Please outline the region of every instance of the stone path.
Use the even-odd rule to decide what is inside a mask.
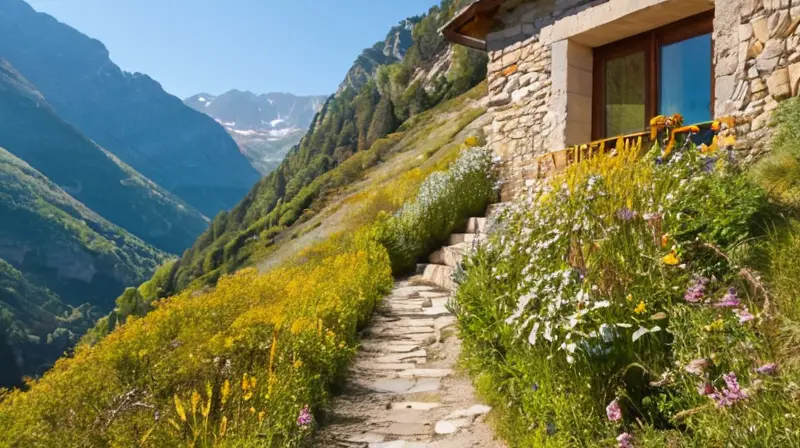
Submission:
[[[473,447],[500,448],[504,445],[495,439],[484,419],[490,408],[477,401],[469,377],[454,370],[460,351],[460,342],[456,335],[455,317],[447,310],[446,304],[450,298],[451,274],[465,252],[465,248],[460,246],[444,257],[445,248],[430,257],[433,264],[420,266],[420,275],[408,280],[397,281],[391,295],[383,301],[370,325],[363,333],[362,346],[350,371],[341,395],[334,400],[333,413],[327,417],[327,425],[318,430],[313,446],[321,447],[410,448],[464,448]],[[481,231],[473,217],[467,229],[470,237],[450,239],[453,245],[461,245]]]

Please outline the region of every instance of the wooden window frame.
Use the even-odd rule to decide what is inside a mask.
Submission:
[[[645,124],[651,118],[657,115],[659,107],[659,85],[660,47],[713,32],[713,24],[714,10],[693,16],[641,34],[593,49],[593,55],[592,140],[616,137],[605,135],[605,64],[611,60],[644,51],[646,64],[645,69]],[[711,79],[711,113],[713,117],[715,99],[715,68],[713,63],[714,41],[712,36],[711,51],[712,56]]]

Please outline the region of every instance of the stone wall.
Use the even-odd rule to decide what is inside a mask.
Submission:
[[[536,155],[560,148],[551,147],[553,140],[560,140],[554,130],[563,124],[566,111],[556,111],[552,109],[552,64],[553,24],[558,20],[605,1],[601,0],[542,0],[533,2],[507,2],[497,18],[502,24],[500,30],[489,34],[486,39],[489,56],[488,74],[490,98],[490,110],[493,114],[493,121],[487,131],[490,146],[501,160],[501,177],[504,182],[501,195],[503,200],[509,200],[530,186],[535,175],[536,165],[534,159]]]
[[[486,131],[490,146],[501,161],[502,199],[507,200],[517,196],[533,184],[537,168],[535,157],[544,153],[562,149],[568,144],[589,142],[591,111],[591,47],[613,41],[616,32],[621,39],[680,19],[669,14],[693,15],[711,6],[706,0],[515,0],[505,3],[496,17],[499,23],[497,29],[486,37],[489,59],[488,74],[492,123]],[[764,151],[769,131],[767,127],[770,112],[776,108],[779,100],[798,94],[800,86],[800,0],[716,0],[714,21],[716,116],[733,115],[737,117],[740,148],[749,150],[747,156],[752,159]],[[650,11],[636,16],[638,9]]]
[[[751,161],[763,154],[767,147],[770,133],[769,122],[772,111],[777,108],[779,101],[800,93],[800,0],[717,0],[714,25],[716,93],[717,99],[715,110],[717,116],[731,115],[737,117],[738,146],[746,160]]]

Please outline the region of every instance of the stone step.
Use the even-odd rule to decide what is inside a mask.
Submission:
[[[473,234],[482,233],[486,233],[487,219],[483,217],[473,217],[469,218],[465,232],[466,233],[475,233]]]
[[[439,264],[422,264],[417,266],[417,270],[422,272],[421,276],[423,281],[440,287],[446,290],[451,290],[453,286],[452,276],[455,271],[455,268],[451,266]]]
[[[439,264],[454,267],[458,266],[469,251],[470,247],[465,243],[444,247],[430,255],[429,260],[431,264]]]
[[[448,246],[452,246],[460,244],[465,243],[469,245],[473,244],[478,238],[478,235],[474,234],[466,233],[459,233],[455,234],[450,234]]]

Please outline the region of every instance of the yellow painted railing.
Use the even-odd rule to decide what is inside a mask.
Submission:
[[[667,157],[673,150],[677,136],[684,134],[690,135],[697,134],[703,128],[709,128],[714,134],[712,142],[706,149],[713,150],[732,147],[735,143],[734,119],[730,117],[721,118],[712,122],[702,123],[696,125],[682,126],[683,117],[678,114],[669,117],[659,116],[652,119],[648,130],[616,137],[599,140],[584,144],[570,146],[564,149],[547,153],[535,158],[537,168],[536,177],[541,178],[562,170],[571,165],[604,154],[614,154],[618,148],[623,148],[627,151],[636,151],[643,154],[651,149],[654,143],[658,142],[662,144],[662,154]]]

